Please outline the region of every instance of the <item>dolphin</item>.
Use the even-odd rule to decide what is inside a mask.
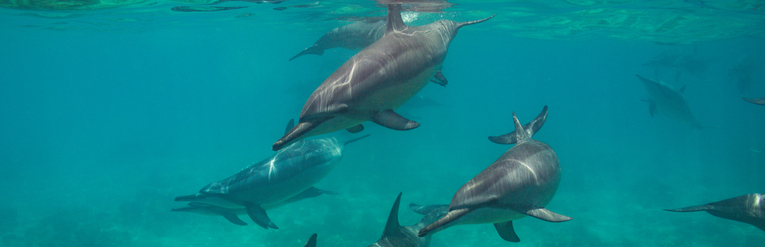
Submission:
[[[637,74],[636,75],[644,85],[649,95],[649,114],[653,117],[658,109],[659,110],[669,117],[675,120],[686,124],[695,128],[702,128],[701,124],[695,118],[691,111],[688,103],[683,93],[685,89],[685,85],[678,90],[673,88],[664,82],[649,79]]]
[[[746,223],[754,226],[765,232],[765,194],[754,193],[707,204],[676,209],[665,209],[663,210],[674,212],[688,212],[705,211],[712,215],[723,218]]]
[[[317,40],[313,45],[306,48],[288,60],[291,61],[301,56],[309,54],[322,55],[325,50],[338,47],[350,50],[360,50],[368,46],[384,36],[386,28],[386,20],[375,18],[367,21],[356,22],[332,29]],[[442,86],[446,86],[448,82],[439,69],[430,81]]]
[[[246,207],[234,208],[227,208],[199,202],[191,202],[185,207],[171,209],[171,211],[180,212],[187,212],[205,215],[223,216],[226,219],[232,223],[243,226],[248,224],[236,216],[247,214]],[[305,199],[319,196],[323,194],[335,195],[339,193],[319,189],[314,187],[311,187],[290,198],[279,203],[264,207],[264,210],[268,210]]]
[[[464,224],[476,224],[493,223],[498,233],[504,240],[512,242],[520,242],[519,238],[514,231],[512,221],[529,215],[550,222],[564,222],[573,218],[555,213],[545,208],[556,192],[560,181],[560,168],[557,156],[550,146],[542,142],[532,139],[534,131],[525,130],[513,112],[516,137],[515,138],[516,145],[508,150],[496,161],[464,185],[455,193],[448,210],[448,214],[429,225],[419,231],[419,236],[426,236],[453,226]],[[546,119],[546,114],[533,121],[537,123],[542,122]],[[547,112],[546,105],[542,113]]]
[[[352,133],[363,130],[362,122],[370,121],[394,130],[409,130],[419,127],[419,123],[405,118],[393,112],[423,88],[441,67],[446,55],[448,47],[461,27],[486,21],[494,16],[479,20],[464,22],[456,22],[448,20],[440,20],[424,26],[408,26],[403,23],[400,12],[402,8],[400,4],[388,5],[389,13],[384,36],[355,55],[329,76],[312,94],[306,102],[300,114],[299,122],[294,128],[273,144],[272,149],[279,150],[291,143],[307,137],[323,134],[345,129]]]
[[[226,208],[235,209],[244,207],[249,217],[257,224],[266,229],[270,228],[279,229],[266,214],[266,209],[283,205],[282,202],[291,198],[310,188],[326,176],[340,162],[344,145],[367,136],[365,136],[342,143],[335,138],[326,138],[305,140],[292,144],[273,155],[237,173],[230,177],[210,184],[201,189],[197,194],[176,197],[174,201],[187,201],[204,203]],[[294,122],[290,121],[287,128],[291,129]]]
[[[316,247],[317,238],[317,234],[315,233],[311,235],[311,236],[304,246],[305,247]]]
[[[759,105],[765,105],[765,97],[761,98],[753,99],[744,97],[743,99],[748,102]]]
[[[419,237],[417,233],[424,227],[432,223],[444,215],[448,212],[448,205],[438,205],[422,206],[414,204],[410,204],[410,208],[416,212],[425,215],[417,224],[410,226],[402,226],[399,224],[398,215],[400,204],[401,194],[400,192],[389,214],[382,237],[376,242],[368,246],[371,247],[425,247],[430,246],[431,236]]]

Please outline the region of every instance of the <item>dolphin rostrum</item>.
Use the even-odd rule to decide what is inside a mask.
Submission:
[[[419,231],[419,236],[426,236],[456,225],[493,223],[500,236],[506,241],[515,242],[520,241],[513,228],[512,221],[529,215],[550,222],[564,222],[573,218],[555,213],[545,208],[556,192],[560,181],[560,170],[558,157],[549,145],[531,138],[538,128],[524,129],[513,112],[515,140],[516,145],[507,151],[496,161],[460,188],[455,194],[450,204],[448,214]],[[530,123],[531,126],[542,126],[546,118],[547,107],[545,106],[543,113]]]
[[[293,142],[308,137],[345,129],[352,133],[363,130],[362,122],[370,121],[394,130],[409,130],[419,127],[419,123],[405,118],[393,112],[423,88],[441,67],[446,55],[449,44],[455,37],[459,28],[464,26],[482,22],[492,18],[465,22],[455,22],[448,20],[442,20],[423,26],[408,26],[403,23],[400,12],[402,5],[396,4],[388,7],[389,12],[384,36],[352,57],[325,80],[313,93],[306,102],[300,115],[299,123],[272,146],[272,150],[278,150]]]
[[[764,231],[765,231],[765,194],[754,193],[707,204],[676,209],[665,209],[666,211],[677,212],[688,212],[705,211],[713,215],[718,217],[750,224]]]
[[[359,138],[342,143],[335,138],[321,138],[300,141],[280,150],[276,154],[253,165],[237,173],[230,177],[207,185],[196,194],[177,197],[174,201],[188,201],[204,203],[231,209],[245,208],[248,215],[254,222],[264,228],[278,228],[267,215],[265,210],[282,205],[284,201],[292,198],[310,188],[325,177],[340,162],[344,145],[359,139]],[[288,128],[292,127],[294,121],[290,121]]]
[[[750,98],[746,98],[744,97],[743,99],[748,102],[759,105],[765,105],[765,97],[761,98],[752,99]]]
[[[652,117],[654,116],[657,110],[663,112],[666,116],[695,128],[703,128],[691,112],[689,105],[683,93],[685,89],[685,85],[678,90],[663,82],[646,78],[640,75],[636,75],[644,85],[649,95],[649,112]]]

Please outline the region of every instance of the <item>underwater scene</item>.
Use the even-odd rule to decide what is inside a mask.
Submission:
[[[765,168],[765,2],[752,0],[541,0],[503,1],[437,0],[398,1],[346,0],[326,1],[278,0],[0,0],[0,188],[0,247],[133,246],[334,246],[433,246],[765,246]]]

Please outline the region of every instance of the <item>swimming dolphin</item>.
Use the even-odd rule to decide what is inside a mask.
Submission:
[[[317,234],[315,232],[309,239],[304,246],[305,247],[316,247],[317,238]]]
[[[386,26],[386,22],[384,19],[378,20],[376,18],[371,21],[356,22],[335,28],[325,34],[311,46],[305,49],[288,60],[291,61],[301,56],[309,54],[322,55],[325,50],[338,47],[351,50],[360,50],[370,45],[381,38],[385,34]],[[447,86],[448,82],[439,69],[431,79],[432,82],[442,86]]]
[[[205,215],[223,216],[226,219],[232,223],[243,226],[248,224],[236,216],[247,214],[246,207],[234,208],[227,208],[199,202],[191,202],[185,207],[171,209],[171,211],[180,212],[187,212]],[[268,210],[305,199],[320,196],[318,195],[327,194],[334,195],[338,193],[319,189],[314,187],[311,187],[290,198],[279,203],[264,207],[264,210]]]
[[[274,155],[255,164],[241,171],[230,177],[210,184],[201,189],[198,194],[176,197],[174,201],[188,201],[204,203],[226,208],[235,209],[244,207],[249,217],[257,224],[264,228],[278,228],[267,215],[265,209],[274,207],[310,188],[326,176],[340,162],[344,145],[360,139],[359,138],[342,143],[335,138],[321,138],[297,142],[279,151]],[[293,120],[289,122],[288,128],[292,127]]]
[[[417,233],[422,228],[430,224],[444,215],[448,212],[448,205],[439,205],[421,206],[410,203],[410,208],[416,212],[425,215],[417,224],[404,227],[399,224],[398,213],[400,205],[401,192],[395,201],[388,217],[382,237],[378,241],[368,247],[425,247],[429,246],[431,240],[431,236],[419,237]]]
[[[352,133],[363,130],[362,122],[371,121],[385,127],[397,130],[409,130],[418,127],[420,123],[404,118],[393,111],[399,107],[423,88],[441,67],[446,55],[448,47],[460,27],[486,21],[494,16],[475,21],[457,22],[442,20],[423,26],[406,26],[401,19],[401,4],[389,5],[388,19],[384,36],[352,57],[324,81],[313,93],[306,102],[300,115],[299,123],[272,146],[272,150],[278,150],[293,142],[308,137],[345,129]]]
[[[460,188],[455,194],[450,204],[448,214],[419,231],[419,236],[426,236],[453,226],[464,224],[476,224],[493,223],[498,233],[504,240],[512,242],[519,242],[520,240],[514,231],[512,221],[529,215],[550,222],[564,222],[573,218],[555,213],[545,208],[556,192],[560,181],[560,170],[558,157],[549,145],[531,138],[535,132],[524,129],[513,112],[513,117],[516,135],[515,140],[517,144],[506,152],[496,161]],[[532,123],[543,123],[547,114],[538,117]],[[543,113],[547,112],[545,106]]]
[[[754,99],[746,98],[742,98],[746,101],[754,104],[761,105],[765,105],[765,97],[761,98]]]
[[[746,223],[750,224],[764,231],[765,231],[765,194],[754,193],[707,204],[676,209],[665,209],[663,210],[674,212],[688,212],[705,211],[713,215],[718,217]]]
[[[683,93],[685,89],[685,85],[678,90],[663,82],[646,78],[640,75],[636,75],[644,85],[649,95],[649,112],[652,117],[654,116],[657,110],[663,112],[666,116],[695,128],[703,128],[691,112],[689,105]]]

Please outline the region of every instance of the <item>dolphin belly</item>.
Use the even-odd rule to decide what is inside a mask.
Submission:
[[[405,81],[396,82],[392,82],[393,86],[387,86],[373,92],[368,96],[362,100],[354,107],[357,111],[364,112],[369,111],[392,110],[396,109],[405,103],[415,95],[430,82],[430,78],[433,77],[440,67],[440,63],[424,70],[415,76]]]

